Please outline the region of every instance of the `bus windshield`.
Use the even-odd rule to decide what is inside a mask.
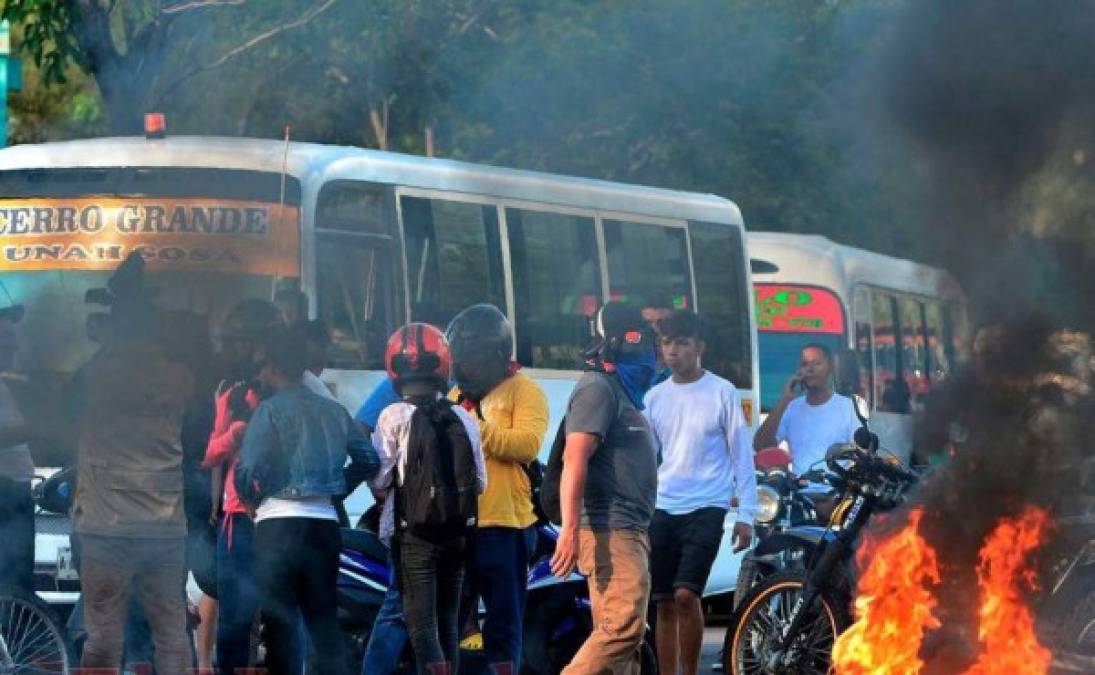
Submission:
[[[214,325],[233,304],[246,296],[271,298],[275,283],[299,278],[300,182],[272,173],[234,170],[167,167],[122,167],[116,168],[11,170],[0,174],[0,300],[26,305],[18,365],[23,372],[73,372],[95,347],[85,337],[86,316],[104,309],[83,302],[87,290],[103,286],[111,273],[134,250],[146,259],[149,283],[158,290],[158,303],[168,311],[190,311]]]
[[[846,341],[845,315],[839,297],[831,291],[816,287],[780,284],[755,284],[761,388],[761,410],[767,412],[778,401],[786,384],[798,369],[801,349],[808,343],[819,343],[837,352]]]

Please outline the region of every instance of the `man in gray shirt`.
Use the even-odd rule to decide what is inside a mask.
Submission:
[[[24,311],[21,304],[0,308],[0,585],[17,587],[28,593],[33,591],[34,537],[34,504],[31,492],[31,485],[35,469],[28,445],[31,434],[15,398],[2,377],[13,367],[17,344],[16,325],[22,318]]]
[[[593,631],[563,674],[611,672],[639,673],[639,655],[650,592],[648,528],[655,508],[657,474],[655,445],[646,421],[641,413],[642,399],[655,373],[654,337],[636,307],[610,302],[598,314],[598,331],[603,341],[590,355],[590,370],[581,377],[568,403],[560,491],[562,524],[552,563],[553,572],[560,577],[568,576],[576,564],[587,576],[593,609]]]

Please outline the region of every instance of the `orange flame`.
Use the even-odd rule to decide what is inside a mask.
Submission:
[[[918,655],[925,630],[939,627],[938,619],[932,613],[937,603],[927,586],[940,584],[941,579],[935,552],[917,532],[923,511],[916,509],[910,512],[908,524],[897,533],[881,540],[866,536],[857,553],[857,566],[864,571],[859,580],[855,608],[856,623],[838,638],[834,646],[833,665],[835,672],[844,675],[914,675],[919,672],[923,664]]]
[[[1044,675],[1052,660],[1052,653],[1039,643],[1035,633],[1032,613],[1021,597],[1024,590],[1032,589],[1036,586],[1035,574],[1027,559],[1028,554],[1041,544],[1049,521],[1048,512],[1029,506],[1019,518],[1002,520],[986,540],[980,551],[980,561],[977,572],[981,596],[979,638],[982,647],[977,663],[964,675],[991,675],[995,674],[1022,675]]]

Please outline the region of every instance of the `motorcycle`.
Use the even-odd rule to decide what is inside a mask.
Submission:
[[[802,490],[811,482],[806,478],[798,478],[790,470],[791,459],[789,453],[780,447],[759,451],[755,457],[758,508],[755,520],[756,546],[745,554],[741,564],[735,589],[733,609],[737,609],[743,596],[755,585],[772,574],[789,569],[801,569],[809,542],[802,537],[801,528],[817,524],[818,518],[816,504]]]
[[[1051,562],[1050,573],[1037,609],[1039,633],[1046,645],[1052,648],[1058,666],[1063,670],[1079,672],[1095,672],[1095,516],[1088,515],[1058,517],[1056,524],[1060,529],[1062,543],[1057,548],[1064,552]]]
[[[723,657],[724,672],[740,675],[747,673],[761,673],[769,675],[823,675],[830,672],[831,651],[837,635],[850,625],[849,611],[852,598],[852,559],[854,543],[874,513],[892,509],[901,503],[906,492],[920,477],[889,457],[879,455],[878,438],[867,428],[865,414],[861,414],[862,427],[856,432],[854,444],[833,446],[827,454],[825,462],[842,499],[832,518],[841,525],[816,532],[816,542],[808,548],[803,570],[778,573],[758,584],[746,594],[731,619],[724,642]]]
[[[520,672],[525,675],[546,675],[560,672],[573,657],[593,629],[586,579],[576,572],[562,580],[551,573],[550,562],[559,534],[552,525],[537,525],[537,547],[528,574],[528,595],[524,625],[522,666]],[[344,528],[339,570],[337,602],[339,621],[359,665],[376,616],[387,590],[390,574],[388,548],[369,530]],[[653,675],[656,671],[652,632],[649,627],[640,652],[643,675]],[[408,643],[401,658],[401,672],[413,672],[413,656]],[[462,663],[476,661],[475,654],[462,654]]]

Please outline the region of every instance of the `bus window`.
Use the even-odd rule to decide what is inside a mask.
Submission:
[[[689,221],[689,228],[697,296],[696,309],[705,318],[708,328],[708,342],[704,362],[704,367],[727,379],[740,389],[745,390],[752,388],[752,352],[749,309],[742,237],[738,229],[726,225]]]
[[[833,291],[818,287],[789,284],[758,283],[754,285],[760,359],[761,385],[761,409],[766,412],[779,400],[786,384],[799,368],[802,349],[809,344],[820,344],[828,348],[834,356],[838,389],[843,392],[854,391],[857,384],[848,381],[858,379],[856,361],[846,353],[846,341],[844,311],[840,298]]]
[[[912,409],[919,409],[923,397],[927,394],[929,382],[928,369],[928,356],[925,336],[923,306],[919,301],[903,296],[899,301],[900,313],[899,319],[902,350],[901,360],[904,377],[907,384]]]
[[[874,348],[875,376],[875,398],[879,410],[884,412],[905,413],[910,412],[910,392],[902,370],[902,352],[896,348],[898,307],[897,300],[892,294],[876,290],[872,292],[871,302]]]
[[[629,300],[640,304],[653,298],[669,296],[677,308],[691,308],[691,283],[684,229],[643,223],[636,223],[604,219],[603,223],[611,298]]]
[[[927,340],[928,370],[930,382],[933,386],[945,380],[951,371],[952,367],[947,345],[947,333],[942,308],[938,302],[926,302],[924,306],[925,325]]]
[[[601,281],[598,250],[593,219],[588,217],[507,208],[506,217],[511,254],[515,307],[515,328],[518,361],[531,367],[572,369],[581,366],[581,352],[590,342],[590,319],[602,302]]]
[[[875,377],[874,359],[872,347],[871,332],[871,314],[870,297],[867,290],[861,287],[856,289],[854,299],[854,339],[855,349],[859,362],[860,385],[859,390],[860,395],[866,397],[871,405],[874,405]]]
[[[329,361],[330,367],[352,369],[382,369],[386,339],[395,325],[395,274],[398,269],[398,250],[384,214],[384,197],[380,188],[351,182],[337,182],[325,186],[319,195],[316,226],[316,271],[318,314],[330,331],[332,339]]]
[[[454,316],[469,305],[486,302],[505,309],[504,281],[498,227],[497,208],[492,205],[405,196],[400,199],[407,253],[407,269],[412,320],[435,324],[443,330]]]

